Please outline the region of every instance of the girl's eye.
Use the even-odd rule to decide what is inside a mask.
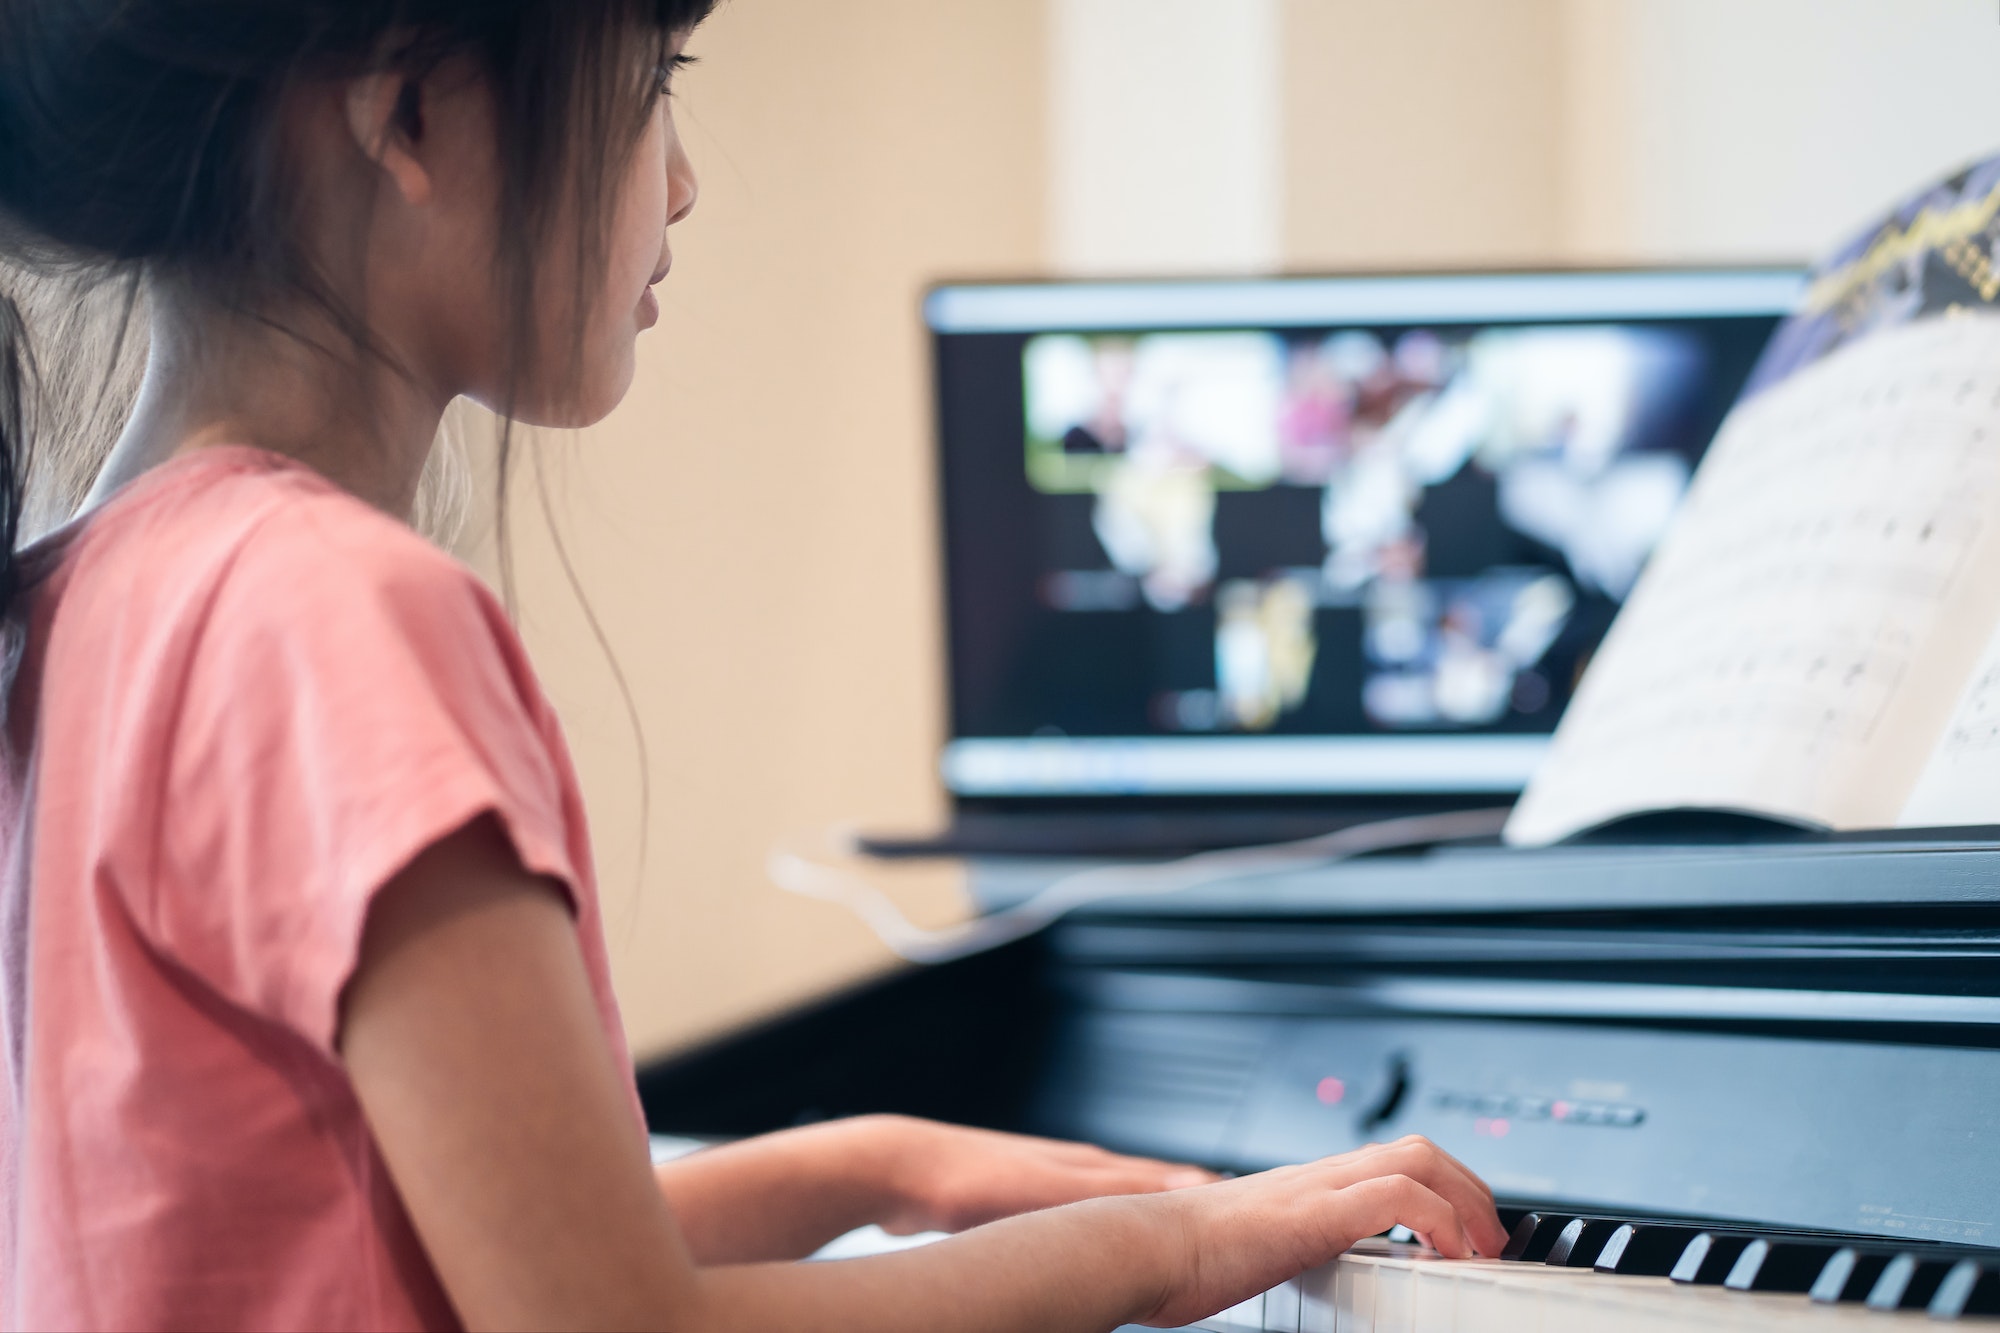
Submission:
[[[676,71],[694,63],[695,58],[684,54],[673,56],[656,66],[654,82],[654,94],[658,97],[670,96],[673,75]]]

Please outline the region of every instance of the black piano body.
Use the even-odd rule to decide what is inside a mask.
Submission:
[[[951,965],[910,971],[640,1072],[642,1097],[655,1132],[734,1136],[849,1113],[893,1111],[1068,1137],[1239,1172],[1329,1154],[1408,1133],[1425,1133],[1483,1173],[1517,1214],[1677,1220],[1720,1230],[1798,1232],[1946,1257],[2000,1247],[2000,830],[1836,836],[1677,836],[1529,851],[1468,846],[1281,871],[1082,911],[1035,938]],[[1065,868],[1024,862],[975,867],[988,902],[1023,896]]]

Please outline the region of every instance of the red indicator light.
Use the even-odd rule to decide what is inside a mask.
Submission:
[[[1330,1106],[1338,1104],[1344,1099],[1345,1091],[1344,1083],[1336,1077],[1327,1077],[1320,1080],[1316,1088],[1316,1097],[1322,1104]]]
[[[1503,1118],[1496,1118],[1491,1122],[1490,1131],[1492,1137],[1498,1138],[1505,1137],[1511,1128],[1508,1120]]]
[[[1554,1119],[1561,1120],[1567,1119],[1572,1109],[1570,1104],[1565,1101],[1557,1100],[1551,1106],[1551,1115]]]

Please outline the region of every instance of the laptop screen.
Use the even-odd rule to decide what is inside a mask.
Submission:
[[[1218,796],[1517,792],[1525,783],[1593,652],[1667,525],[1701,455],[1803,280],[1791,269],[1716,269],[946,286],[929,293],[941,443],[951,731],[941,767],[958,797]]]

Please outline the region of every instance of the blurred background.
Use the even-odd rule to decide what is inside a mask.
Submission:
[[[841,825],[917,829],[943,817],[934,761],[942,725],[927,350],[917,307],[924,284],[942,277],[1195,273],[1561,262],[1810,259],[1926,179],[2000,148],[2000,0],[844,0],[727,0],[690,47],[703,63],[677,81],[678,118],[704,183],[698,212],[677,230],[662,327],[642,342],[639,386],[611,421],[525,458],[510,520],[523,630],[573,743],[591,810],[619,991],[640,1058],[684,1047],[879,971],[890,956],[839,909],[782,895],[762,874],[769,847]],[[881,875],[915,919],[938,925],[965,912],[956,877],[944,868]],[[636,734],[587,615],[594,614],[638,705]]]

